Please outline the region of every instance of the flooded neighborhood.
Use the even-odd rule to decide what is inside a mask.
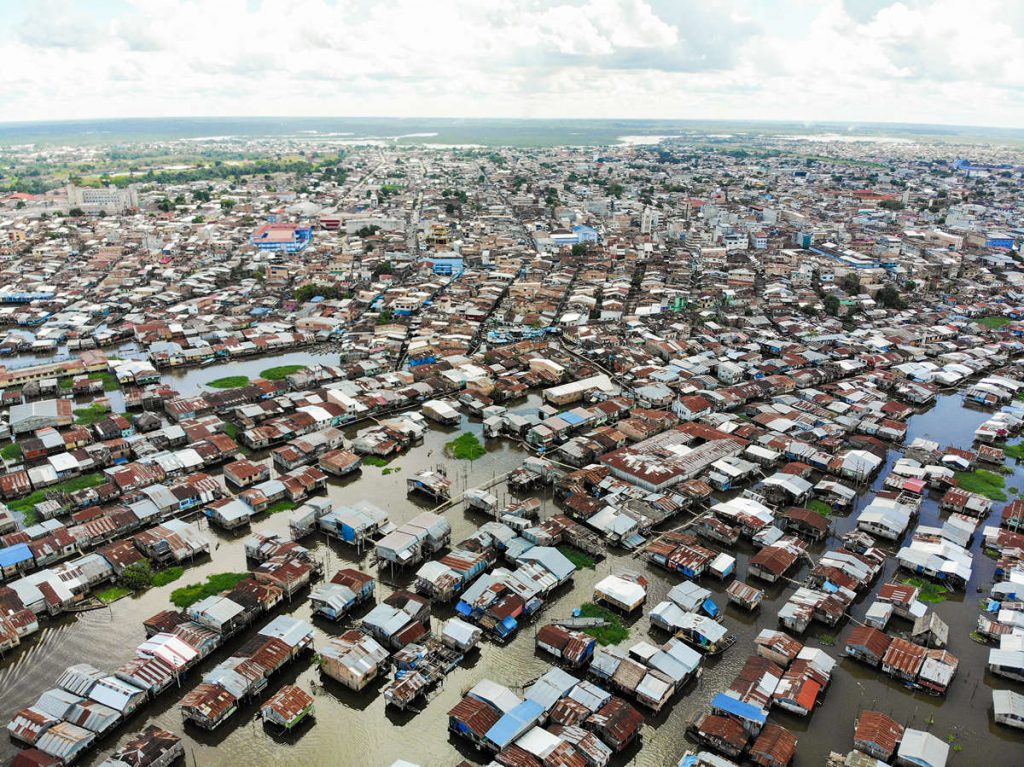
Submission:
[[[977,160],[960,160],[943,145],[834,142],[797,154],[791,137],[746,137],[741,144],[658,134],[653,141],[582,147],[480,149],[395,142],[342,148],[321,138],[211,139],[204,152],[248,151],[260,169],[164,171],[151,180],[2,197],[0,567],[0,720],[9,724],[0,754],[14,765],[362,765],[722,766],[1016,765],[1024,752],[1024,343],[1024,288],[1013,154],[987,146]]]

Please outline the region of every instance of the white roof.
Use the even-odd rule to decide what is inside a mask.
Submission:
[[[606,596],[618,603],[625,605],[634,605],[644,600],[646,593],[644,587],[639,584],[616,575],[608,575],[594,586],[595,593]]]

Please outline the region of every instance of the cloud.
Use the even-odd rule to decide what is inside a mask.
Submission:
[[[540,116],[772,119],[982,123],[1015,126],[1024,122],[1024,4],[1011,0],[769,0],[755,5],[738,0],[105,0],[92,2],[0,0],[0,112],[6,119],[53,119],[120,116],[205,115],[275,115]]]

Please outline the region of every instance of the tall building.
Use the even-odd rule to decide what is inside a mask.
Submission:
[[[86,212],[92,212],[121,213],[138,207],[138,197],[135,184],[122,189],[113,186],[103,187],[82,187],[71,184],[66,186],[69,209],[78,208]]]
[[[650,234],[660,226],[660,213],[656,210],[648,206],[644,209],[641,220],[641,234]]]

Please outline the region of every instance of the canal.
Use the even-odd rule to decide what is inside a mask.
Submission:
[[[534,650],[533,627],[528,625],[507,647],[485,642],[448,679],[421,712],[396,713],[385,709],[380,681],[358,694],[321,681],[311,662],[299,662],[271,681],[271,690],[293,681],[316,694],[316,721],[283,739],[252,720],[257,704],[248,705],[212,734],[183,727],[176,704],[187,688],[244,638],[239,638],[192,673],[180,692],[171,691],[117,730],[82,764],[95,766],[130,734],[151,721],[184,736],[188,765],[267,767],[284,762],[314,766],[387,765],[400,757],[422,765],[453,765],[462,759],[482,765],[489,760],[448,734],[446,713],[476,681],[489,677],[521,693],[519,686],[550,668],[549,658]],[[795,766],[820,767],[830,751],[850,751],[854,719],[861,708],[876,708],[913,727],[926,729],[959,747],[950,764],[1020,765],[1024,738],[992,723],[990,688],[1022,687],[985,672],[988,648],[969,639],[978,613],[976,590],[991,581],[995,563],[980,552],[980,529],[974,540],[975,568],[968,590],[933,607],[950,627],[949,649],[960,658],[960,669],[945,699],[911,692],[874,670],[845,658],[840,661],[822,706],[806,719],[775,710],[770,718],[795,731],[800,740]],[[214,573],[247,569],[241,542],[248,532],[232,535],[213,529],[211,558],[188,569],[178,582],[47,627],[0,665],[0,720],[6,722],[14,711],[33,702],[67,665],[86,662],[106,671],[128,660],[144,637],[141,620],[169,606],[170,590]],[[708,659],[702,679],[679,694],[660,716],[648,718],[640,740],[613,763],[657,767],[672,766],[690,745],[683,732],[690,715],[705,707],[714,694],[726,688],[753,649],[752,640],[761,629],[777,627],[776,613],[794,587],[772,585],[760,611],[752,615],[729,604],[724,622],[740,640],[721,657]],[[460,429],[431,428],[421,446],[390,462],[391,474],[372,466],[344,481],[332,479],[328,492],[336,505],[366,499],[386,508],[394,522],[404,521],[433,504],[407,498],[404,481],[410,473],[445,462],[458,490],[482,484],[520,464],[526,454],[516,443],[490,440],[488,455],[474,462],[446,462],[442,446],[461,430],[481,431],[480,423],[464,418]],[[911,418],[907,442],[920,435],[962,448],[971,445],[974,430],[989,414],[962,407],[960,395],[945,395],[929,410]],[[591,598],[593,584],[613,570],[644,568],[640,560],[617,553],[598,563],[596,569],[578,571],[572,584],[555,593],[540,621],[564,615]],[[312,538],[302,541],[326,562],[328,573],[347,565],[369,566],[366,556],[359,560],[349,547]],[[815,623],[803,640],[839,658],[852,624],[846,622],[832,638]],[[455,543],[472,533],[486,518],[460,507],[447,511]],[[814,555],[838,545],[837,537],[851,528],[857,512],[872,496],[865,491],[851,515],[835,517],[833,537],[811,548]],[[224,372],[223,366],[188,371],[174,383],[184,395]],[[647,611],[680,579],[657,569],[646,568],[651,581]],[[230,365],[231,373],[253,376],[273,364],[287,364],[291,355]],[[652,629],[645,614],[630,624],[630,643],[641,638],[663,643],[668,636]],[[861,618],[879,587],[896,572],[891,560],[871,591],[854,605],[854,617]],[[287,513],[255,521],[253,531],[287,533]],[[305,592],[283,611],[309,621],[310,612]],[[922,505],[920,524],[934,524],[940,519],[935,497]],[[347,627],[314,620],[318,643]],[[752,548],[742,543],[737,553],[739,574],[745,578]],[[723,584],[709,578],[705,583],[721,606],[727,605]],[[516,410],[535,410],[540,400],[534,396]],[[1008,486],[1024,486],[1019,469],[1008,480]],[[435,609],[435,624],[451,615],[450,609]],[[9,758],[16,746],[5,742],[0,757]],[[544,516],[558,511],[545,497]],[[309,353],[299,352],[295,361],[310,361]],[[379,584],[378,599],[393,587]],[[900,455],[890,450],[887,467]],[[871,490],[880,488],[882,472]]]

